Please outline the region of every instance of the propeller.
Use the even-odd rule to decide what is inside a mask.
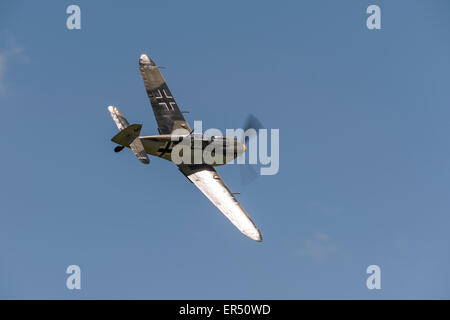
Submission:
[[[249,136],[245,136],[245,139],[243,143],[248,147],[250,139],[257,139],[258,130],[263,128],[263,126],[259,120],[252,114],[249,114],[246,120],[243,128],[245,133],[249,129],[253,129]],[[259,175],[256,169],[260,169],[256,166],[258,165],[253,165],[249,163],[247,158],[246,164],[240,164],[240,168],[241,182],[244,184],[248,184],[254,181]],[[250,150],[251,152],[255,152],[255,150]],[[240,156],[243,157],[244,155]]]

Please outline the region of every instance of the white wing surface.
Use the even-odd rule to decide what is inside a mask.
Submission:
[[[256,241],[262,241],[261,233],[235,197],[230,191],[213,167],[209,165],[180,165],[179,169],[193,184],[197,186],[200,190],[243,234]]]

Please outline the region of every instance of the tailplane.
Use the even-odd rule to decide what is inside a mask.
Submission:
[[[119,109],[113,106],[109,106],[108,109],[114,122],[115,122],[120,132],[110,140],[120,145],[114,149],[117,152],[121,151],[124,147],[130,147],[133,152],[140,161],[145,164],[148,164],[150,161],[139,137],[142,126],[141,124],[134,124],[130,125]]]

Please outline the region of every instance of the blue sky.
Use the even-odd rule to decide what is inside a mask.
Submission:
[[[223,1],[144,1],[73,1],[3,1],[0,5],[0,90],[2,151],[0,159],[0,298],[121,299],[286,299],[339,298],[343,299],[450,298],[449,210],[450,153],[449,144],[450,104],[450,6],[448,1]],[[203,120],[203,127],[240,128],[249,112],[255,114],[267,128],[280,128],[280,174],[262,177],[250,185],[241,185],[238,166],[227,166],[217,169],[232,190],[241,192],[240,201],[263,232],[264,242],[257,243],[240,234],[198,190],[170,163],[153,157],[150,166],[141,165],[130,152],[114,153],[110,138],[118,132],[105,107],[116,104],[131,122],[144,123],[142,134],[156,134],[156,124],[139,74],[138,57],[145,52],[159,64],[168,68],[162,71],[181,109],[189,110],[187,121]],[[68,291],[65,286],[67,265],[78,264],[82,271],[82,290]],[[378,3],[382,13],[382,30],[369,31],[366,27],[366,7]],[[67,30],[65,8],[72,4],[81,6],[82,30]],[[381,266],[381,291],[366,289],[366,267],[373,264]]]

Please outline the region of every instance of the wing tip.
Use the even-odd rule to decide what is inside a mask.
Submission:
[[[251,239],[256,241],[257,242],[262,242],[263,240],[262,235],[259,229],[256,229],[256,233],[255,231],[247,233],[244,234],[247,236]]]
[[[155,65],[154,61],[145,54],[141,54],[141,57],[140,55],[139,61],[140,65],[146,65],[155,66]]]

